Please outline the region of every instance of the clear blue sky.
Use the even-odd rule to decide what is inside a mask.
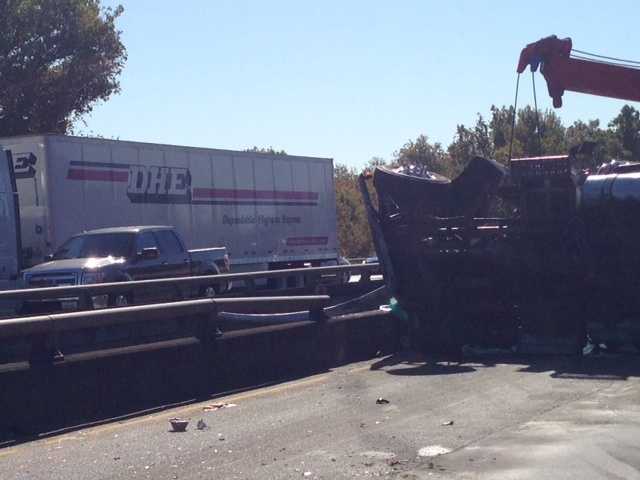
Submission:
[[[373,156],[388,157],[404,143],[422,133],[446,145],[451,141],[457,123],[472,124],[477,112],[487,113],[491,104],[509,105],[513,102],[516,63],[522,46],[550,34],[573,37],[575,48],[634,60],[640,58],[640,2],[619,0],[610,4],[599,1],[380,1],[303,1],[137,0],[103,1],[107,5],[124,4],[125,12],[118,23],[130,58],[121,78],[122,93],[97,107],[80,131],[124,139],[243,150],[254,145],[284,149],[291,154],[325,156],[358,168]],[[600,118],[605,125],[625,103],[618,100],[566,93],[563,108],[558,111],[566,124],[576,119]],[[543,79],[538,77],[539,107],[552,108]],[[532,101],[530,74],[524,78],[520,104]]]

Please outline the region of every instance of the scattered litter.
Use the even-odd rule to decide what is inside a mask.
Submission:
[[[452,420],[448,420],[450,421],[446,421],[441,424],[443,426],[450,426],[454,425],[454,421]]]
[[[182,432],[186,431],[189,421],[187,420],[177,418],[173,418],[169,420],[173,431],[176,432]]]
[[[304,477],[308,477],[312,475],[312,472],[308,471],[305,471],[303,474]]]
[[[380,397],[376,400],[376,404],[380,405],[383,404],[388,404],[390,403],[389,400],[388,400],[384,398]]]
[[[372,459],[389,461],[395,458],[396,456],[393,452],[377,451],[366,451],[361,453],[361,456],[367,457]]]
[[[215,404],[208,405],[204,407],[203,406],[203,411],[214,411],[225,408],[232,408],[237,406],[237,404],[231,403],[213,403]]]
[[[584,356],[587,356],[593,354],[598,353],[599,349],[599,346],[589,341],[583,348],[582,352]]]
[[[418,451],[418,455],[422,457],[432,457],[446,454],[451,452],[451,449],[446,448],[438,445],[427,446],[422,448]]]
[[[224,441],[225,439],[224,435],[222,433],[218,433],[218,440],[220,441]]]
[[[200,430],[205,430],[209,428],[207,425],[204,421],[205,420],[200,419],[197,423],[197,429]]]

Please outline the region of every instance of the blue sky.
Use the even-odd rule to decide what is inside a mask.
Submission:
[[[97,106],[78,131],[123,139],[240,150],[255,145],[284,149],[291,154],[324,156],[358,168],[374,155],[389,158],[403,143],[423,133],[447,146],[458,123],[472,124],[478,112],[487,114],[491,105],[510,105],[513,101],[516,65],[521,47],[546,35],[570,36],[578,49],[630,59],[640,59],[640,43],[637,31],[640,2],[618,0],[610,5],[594,1],[571,2],[555,1],[334,1],[310,2],[300,1],[136,0],[102,1],[106,5],[124,4],[125,11],[118,24],[130,57],[121,79],[122,93]],[[566,124],[576,119],[600,118],[605,125],[625,103],[618,100],[566,93],[563,108],[558,111]],[[552,108],[542,77],[537,77],[539,107]],[[520,105],[532,101],[530,74],[523,78]]]

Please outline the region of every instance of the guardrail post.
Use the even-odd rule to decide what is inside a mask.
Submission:
[[[304,275],[304,286],[308,288],[310,291],[315,292],[321,282],[321,276],[313,274],[306,274],[308,275]]]
[[[323,307],[321,306],[313,306],[309,311],[309,316],[311,320],[316,322],[321,323],[325,322],[327,320],[327,316],[325,311]]]
[[[51,334],[43,334],[32,336],[29,363],[32,365],[49,365],[64,360],[64,356],[58,347],[57,334],[53,333]]]
[[[211,389],[211,382],[214,378],[212,366],[212,359],[214,358],[215,340],[220,333],[218,319],[218,306],[212,298],[211,303],[210,311],[198,318],[197,333],[200,343],[200,350],[199,354],[200,360],[200,377],[197,382],[198,396],[201,398],[208,397]]]
[[[82,291],[79,293],[78,302],[78,309],[81,310],[89,310],[93,309],[93,302],[90,293],[87,291]]]

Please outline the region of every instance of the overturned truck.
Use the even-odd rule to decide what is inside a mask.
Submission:
[[[611,162],[592,174],[574,169],[576,150],[565,156],[512,159],[507,166],[476,156],[455,180],[413,166],[393,170],[380,166],[371,174],[360,176],[360,187],[365,201],[376,248],[388,286],[408,318],[409,335],[416,348],[432,352],[456,352],[466,345],[513,347],[524,353],[580,352],[589,338],[596,345],[603,343],[612,351],[627,341],[640,345],[640,311],[639,286],[640,250],[638,239],[640,212],[640,164]],[[372,196],[366,181],[372,176],[376,196]]]

